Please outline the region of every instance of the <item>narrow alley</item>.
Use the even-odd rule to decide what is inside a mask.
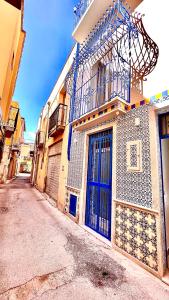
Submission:
[[[1,215],[0,222],[1,257],[0,264],[0,300],[12,300],[17,299],[21,300],[36,299],[42,300],[51,299],[72,299],[76,300],[95,299],[154,299],[152,300],[168,299],[169,287],[153,276],[120,254],[85,231],[85,230],[65,216],[55,208],[34,188],[30,185],[28,177],[22,175],[7,185],[0,185],[0,211]]]

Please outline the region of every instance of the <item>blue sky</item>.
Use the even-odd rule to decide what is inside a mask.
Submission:
[[[73,8],[77,0],[37,0],[39,1],[31,0],[25,0],[24,23],[24,28],[27,34],[18,78],[14,95],[14,99],[20,103],[22,116],[26,118],[26,124],[27,132],[24,137],[27,139],[31,139],[36,131],[39,114],[42,108],[49,96],[61,70],[71,50],[73,44],[73,40],[71,36],[73,29],[74,21]]]

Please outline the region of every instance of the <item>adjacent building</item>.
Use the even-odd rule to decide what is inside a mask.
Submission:
[[[20,146],[20,153],[18,161],[18,164],[17,173],[27,173],[31,174],[32,168],[32,162],[34,154],[34,143],[23,142]]]
[[[0,37],[1,41],[0,46],[0,72],[1,76],[0,85],[0,181],[3,182],[7,179],[9,172],[9,178],[13,172],[11,172],[12,167],[10,162],[11,158],[8,149],[12,147],[11,139],[15,140],[19,138],[17,133],[15,131],[17,127],[17,123],[20,117],[18,104],[14,101],[12,105],[12,99],[14,91],[19,68],[24,44],[25,36],[25,32],[23,28],[24,0],[11,0],[7,1],[3,0],[0,0],[0,17],[1,21],[0,32]],[[7,170],[9,166],[10,170]]]
[[[67,144],[69,132],[69,109],[70,97],[66,91],[66,77],[73,62],[73,58],[76,50],[74,49],[68,59],[46,104],[43,109],[39,120],[38,129],[36,137],[34,159],[33,166],[32,181],[40,191],[44,192],[55,201],[56,204],[63,212],[65,208],[65,191],[67,179],[68,162],[67,157]]]
[[[76,44],[50,97],[42,112],[39,122],[36,143],[36,151],[34,165],[34,182],[39,189],[45,192],[56,201],[56,205],[72,219],[87,230],[155,275],[162,278],[169,268],[169,189],[168,158],[169,150],[168,146],[169,136],[169,95],[168,90],[147,100],[143,95],[143,81],[153,70],[157,64],[159,52],[158,46],[148,35],[143,24],[142,16],[133,12],[142,1],[138,0],[127,1],[115,0],[82,0],[74,9],[76,20],[76,26],[73,34]],[[65,111],[69,112],[65,120]]]
[[[25,120],[25,119],[21,117],[20,112],[19,103],[15,101],[12,101],[10,108],[8,123],[5,128],[5,138],[3,150],[3,155],[0,166],[1,168],[1,182],[6,182],[6,180],[14,178],[17,175],[18,171],[18,160],[20,155],[21,147],[21,146],[24,142]]]

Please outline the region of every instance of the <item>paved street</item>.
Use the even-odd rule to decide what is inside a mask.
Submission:
[[[19,177],[14,181],[6,186],[0,185],[0,243],[1,247],[0,262],[0,300],[29,299],[35,300],[58,299],[64,300],[109,299],[118,299],[122,300],[135,299],[142,299],[165,300],[169,299],[169,287],[156,278],[133,263],[129,260],[89,234],[82,228],[75,224],[46,201],[39,192],[32,188],[27,177]]]

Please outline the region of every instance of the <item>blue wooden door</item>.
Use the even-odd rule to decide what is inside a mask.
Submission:
[[[92,229],[108,239],[111,239],[111,206],[112,184],[112,130],[106,130],[108,131],[101,132],[94,135],[90,136],[89,145],[88,168],[87,185],[86,208],[86,217],[85,221],[86,225]]]

